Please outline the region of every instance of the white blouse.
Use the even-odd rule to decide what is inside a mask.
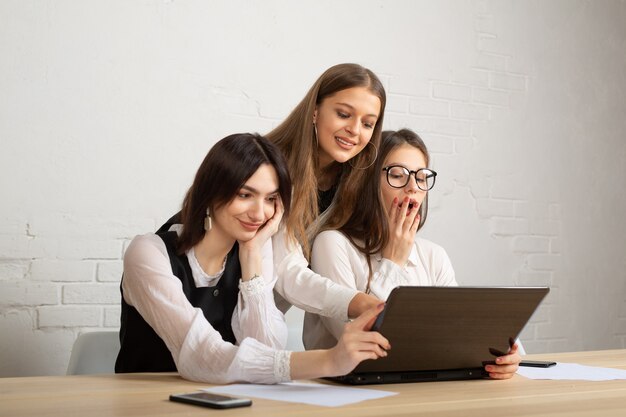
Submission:
[[[309,268],[307,260],[304,256],[301,246],[297,243],[289,242],[285,231],[282,229],[272,237],[275,272],[278,278],[275,287],[275,296],[276,304],[281,311],[286,312],[292,304],[308,312],[344,321],[348,320],[348,307],[351,300],[357,295],[358,291],[352,287],[348,287],[335,283],[319,270],[315,272]]]
[[[263,249],[263,275],[248,282],[240,282],[238,300],[231,322],[237,345],[224,341],[218,331],[213,328],[204,316],[202,310],[191,305],[182,290],[182,283],[173,273],[165,244],[156,233],[134,237],[124,256],[124,275],[122,286],[125,301],[135,308],[165,343],[171,353],[181,376],[190,380],[221,384],[235,382],[277,383],[290,380],[290,352],[283,350],[287,339],[287,327],[283,315],[275,305],[272,292],[276,279],[273,269],[272,242],[268,241]],[[187,253],[196,287],[216,286],[221,276],[213,277],[207,276],[201,269],[192,250]]]
[[[400,285],[423,286],[457,286],[455,274],[448,256],[442,247],[430,241],[417,237],[405,266],[400,266],[393,262],[378,255],[372,257],[372,278],[369,293],[385,301],[393,288]],[[369,273],[366,257],[339,231],[324,231],[316,237],[312,252],[312,269],[341,285],[361,291],[366,290]],[[329,348],[335,345],[343,330],[345,320],[324,317],[306,312],[304,321],[303,342],[307,349]]]

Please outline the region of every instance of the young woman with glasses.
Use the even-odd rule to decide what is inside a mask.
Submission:
[[[394,287],[402,285],[427,286],[456,286],[455,274],[448,256],[442,247],[416,235],[424,224],[428,213],[428,193],[435,184],[437,173],[429,168],[430,156],[424,143],[418,135],[407,129],[383,132],[379,155],[376,164],[368,171],[369,179],[361,190],[361,203],[344,221],[340,203],[322,217],[320,232],[315,239],[312,251],[312,269],[340,284],[374,295],[384,301]],[[333,346],[344,327],[344,322],[307,313],[305,317],[303,337],[307,349]],[[521,358],[515,344],[510,353],[497,359],[497,365],[487,365],[486,369],[492,378],[501,379],[510,378],[516,371]]]

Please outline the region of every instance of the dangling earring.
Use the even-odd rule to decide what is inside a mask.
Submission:
[[[348,161],[351,167],[355,169],[359,169],[363,170],[368,168],[374,164],[377,158],[378,150],[376,146],[371,141],[367,144],[372,146],[374,150],[374,156],[372,160],[369,164],[364,167],[355,167],[352,163],[352,159]]]
[[[313,122],[314,132],[314,138],[317,146],[319,146],[318,136],[317,131],[317,127],[315,121]]]
[[[210,210],[208,207],[206,211],[206,216],[204,220],[204,230],[206,231],[210,231],[212,228],[212,220],[210,216]]]

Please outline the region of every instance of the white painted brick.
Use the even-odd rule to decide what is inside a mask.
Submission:
[[[474,198],[484,198],[489,197],[490,193],[491,185],[491,180],[484,178],[472,178],[469,182],[470,189],[471,193]]]
[[[541,323],[537,323],[536,328],[537,339],[548,339],[553,340],[563,338],[567,336],[567,330],[563,323],[557,322],[551,321],[553,322]]]
[[[79,237],[97,240],[132,238],[136,235],[154,231],[156,226],[154,220],[142,218],[136,219],[131,219],[125,218],[117,219],[97,217],[89,217],[75,216],[67,214],[50,214],[48,215],[41,215],[33,219],[30,223],[29,230],[32,235],[38,237]]]
[[[276,122],[280,122],[285,119],[292,109],[293,103],[289,103],[288,100],[281,100],[277,101],[271,100],[266,100],[259,104],[258,110],[260,118],[275,120]],[[266,132],[270,130],[259,130],[259,132]]]
[[[2,239],[2,235],[27,235],[27,225],[28,223],[26,218],[19,218],[5,216],[0,218],[0,239]]]
[[[0,235],[0,259],[6,259],[10,260],[17,259],[30,259],[31,257],[29,249],[31,238],[25,235]]]
[[[38,322],[39,328],[54,327],[69,327],[92,326],[99,326],[101,319],[101,308],[90,306],[75,307],[61,306],[55,306],[51,307],[42,307],[38,308]]]
[[[58,289],[55,284],[43,283],[33,283],[26,280],[21,282],[0,282],[0,294],[2,294],[0,301],[0,305],[13,306],[27,306],[50,305],[58,304],[59,300],[58,293]]]
[[[123,240],[122,243],[123,247],[122,248],[122,258],[123,260],[123,256],[126,252],[132,240],[133,239],[125,239],[127,240]]]
[[[475,143],[475,142],[474,138],[470,137],[465,137],[461,138],[456,138],[454,142],[454,149],[456,153],[463,153],[468,152],[474,149]]]
[[[557,203],[554,203],[549,205],[549,218],[552,220],[557,220],[561,219],[561,205]]]
[[[433,123],[433,132],[438,134],[456,136],[471,136],[471,123],[465,121],[461,121],[445,119],[436,119]]]
[[[428,82],[424,80],[419,80],[413,77],[397,76],[392,76],[389,80],[388,94],[404,94],[421,97],[428,97],[430,93],[430,87]]]
[[[494,54],[504,55],[510,52],[510,46],[506,44],[493,34],[483,33],[478,33],[476,37],[477,37],[477,49],[482,52]]]
[[[0,281],[18,281],[23,279],[27,274],[29,270],[30,265],[30,261],[14,260],[8,260],[4,261],[0,261]]]
[[[524,200],[529,200],[533,194],[533,189],[535,185],[520,173],[494,178],[492,179],[491,196],[492,198],[501,199]]]
[[[534,340],[526,338],[526,332],[525,329],[520,338],[522,342],[527,354],[535,354],[548,353],[553,352],[549,348],[549,341],[545,340]]]
[[[513,251],[517,253],[545,253],[549,252],[550,243],[550,239],[545,237],[529,236],[516,236],[513,240]]]
[[[410,113],[422,116],[442,116],[446,117],[450,115],[449,108],[449,103],[447,102],[433,100],[427,99],[411,99],[409,103],[409,109]]]
[[[378,71],[377,75],[383,86],[385,90],[385,91],[389,92],[390,90],[390,79],[394,77],[393,75],[379,72]],[[289,110],[293,109],[290,106]]]
[[[488,71],[477,69],[454,69],[452,75],[452,81],[459,84],[468,84],[473,86],[477,86],[488,87],[489,79],[488,75]]]
[[[389,94],[387,97],[385,112],[385,116],[389,112],[403,113],[407,113],[409,109],[409,97],[405,96],[393,94]]]
[[[220,110],[228,114],[248,116],[259,116],[259,103],[255,100],[247,96],[245,92],[241,91],[242,92],[237,92],[218,94],[215,96],[219,104]]]
[[[120,282],[123,270],[123,261],[108,261],[106,262],[99,262],[97,269],[97,281],[104,282]]]
[[[488,120],[490,116],[490,111],[489,107],[481,105],[477,105],[464,103],[452,103],[450,109],[452,118],[460,119],[479,120]]]
[[[424,141],[430,154],[437,153],[451,154],[454,150],[454,143],[452,138],[444,136],[436,135],[427,133],[423,134],[418,134]]]
[[[551,236],[559,235],[561,228],[561,222],[553,220],[537,219],[537,220],[532,220],[530,230],[532,234]]]
[[[478,32],[495,33],[495,23],[492,15],[478,15],[474,20],[474,29]]]
[[[552,286],[553,278],[553,273],[548,271],[519,271],[517,280],[516,281],[516,285],[525,286]]]
[[[33,281],[73,282],[86,281],[93,281],[95,272],[95,262],[91,261],[73,261],[51,260],[43,260],[39,259],[32,262],[30,277]]]
[[[110,327],[119,328],[120,326],[121,306],[115,307],[104,307],[104,327]]]
[[[554,237],[550,239],[550,253],[555,254],[560,254],[561,252],[561,239],[559,238],[554,238]]]
[[[516,203],[516,207],[515,212],[516,216],[521,217],[532,219],[547,219],[549,215],[548,203],[539,202],[521,201]]]
[[[529,321],[519,336],[519,338],[524,346],[524,349],[528,352],[527,342],[531,341],[536,339],[536,325],[533,323]]]
[[[447,179],[454,180],[458,178],[457,172],[459,167],[460,161],[460,157],[455,154],[451,154],[447,155],[440,154],[431,158],[431,166],[434,170],[439,171],[446,174],[444,175],[440,175],[437,179],[437,190],[440,186],[440,181]]]
[[[473,88],[473,102],[477,103],[508,107],[509,105],[509,93],[507,92],[493,90],[482,88]]]
[[[573,351],[582,350],[582,346],[579,347],[572,343],[571,338],[561,337],[563,338],[556,338],[548,340],[548,352],[569,352]]]
[[[498,200],[492,199],[480,198],[476,200],[476,207],[479,215],[484,218],[499,217],[514,217],[514,212],[515,202],[510,200]]]
[[[478,53],[475,57],[474,63],[473,67],[487,70],[500,71],[504,71],[506,68],[506,57],[501,55],[492,54],[486,53]]]
[[[536,72],[537,60],[529,60],[524,58],[517,54],[513,55],[508,57],[507,58],[506,72],[510,73],[519,74],[530,75],[530,81]]]
[[[470,101],[472,93],[471,87],[467,86],[457,85],[438,83],[433,83],[432,88],[432,93],[434,98],[438,98],[459,101]]]
[[[527,257],[527,264],[530,269],[537,270],[551,271],[559,268],[561,263],[561,259],[560,255],[544,254],[532,254]]]
[[[64,304],[115,304],[120,303],[121,297],[119,287],[119,285],[111,284],[68,284],[63,286],[62,293],[62,300]]]
[[[396,114],[392,113],[390,114],[385,114],[384,127],[385,130],[398,130],[402,128],[409,128],[419,134],[432,130],[433,123],[432,119],[406,114]]]
[[[501,219],[497,218],[492,220],[491,225],[491,234],[498,236],[513,236],[521,234],[527,234],[529,231],[529,224],[528,220],[524,219]]]
[[[503,90],[522,91],[526,91],[526,78],[523,76],[509,74],[503,73],[497,73],[493,72],[495,73],[490,73],[490,87]]]
[[[70,239],[68,238],[59,239],[44,237],[36,237],[30,242],[29,251],[32,257],[37,258],[81,259],[121,259],[123,240],[97,240],[77,238]]]
[[[428,200],[429,208],[429,219],[432,213],[436,213],[442,206],[443,200],[444,197],[442,193],[431,193],[433,194],[429,194]],[[427,222],[426,224],[428,225],[431,223]]]

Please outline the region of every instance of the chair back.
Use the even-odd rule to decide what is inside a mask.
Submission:
[[[120,348],[119,335],[119,331],[96,331],[96,332],[81,333],[74,343],[71,354],[67,370],[67,375],[97,374],[110,373],[114,373],[115,362]]]

